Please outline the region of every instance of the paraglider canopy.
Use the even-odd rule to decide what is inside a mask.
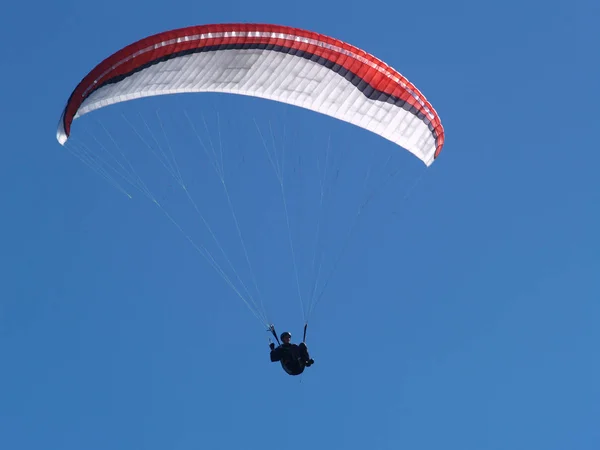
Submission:
[[[69,137],[73,120],[91,111],[116,103],[148,96],[192,92],[222,92],[260,97],[290,104],[316,111],[367,129],[405,148],[429,166],[440,153],[444,143],[444,131],[436,111],[415,86],[394,69],[365,51],[337,39],[305,30],[277,25],[255,24],[217,24],[176,29],[147,37],[120,50],[97,65],[79,84],[73,92],[62,114],[57,131],[57,139],[63,145]]]

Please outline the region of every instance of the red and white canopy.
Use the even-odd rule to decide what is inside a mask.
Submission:
[[[57,132],[57,140],[63,145],[69,137],[73,120],[91,111],[116,103],[143,97],[167,94],[201,92],[220,92],[260,97],[291,104],[331,116],[371,131],[405,148],[429,166],[440,153],[444,143],[444,131],[436,111],[415,86],[394,69],[368,53],[342,41],[313,32],[284,26],[259,24],[216,24],[176,29],[145,38],[122,49],[98,64],[79,84],[71,95],[61,117]]]

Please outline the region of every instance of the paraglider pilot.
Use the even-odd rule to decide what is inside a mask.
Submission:
[[[287,332],[283,332],[280,337],[282,342],[277,348],[273,342],[269,344],[271,350],[270,355],[271,362],[280,362],[284,370],[290,375],[299,375],[304,372],[305,367],[310,367],[314,362],[314,360],[310,358],[306,344],[303,342],[299,344],[291,344],[291,333]]]

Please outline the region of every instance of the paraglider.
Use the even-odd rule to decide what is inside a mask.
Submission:
[[[282,367],[287,374],[294,376],[299,375],[303,373],[306,367],[310,367],[315,362],[310,356],[305,342],[304,341],[299,344],[291,344],[291,333],[286,331],[281,334],[280,338],[282,342],[277,348],[274,343],[270,342],[270,358],[271,362],[280,362]],[[276,338],[274,326],[271,326],[270,330]]]
[[[234,94],[262,98],[307,109],[347,122],[376,134],[407,150],[429,167],[439,156],[444,144],[445,133],[437,112],[417,88],[396,70],[367,52],[340,40],[310,31],[280,25],[235,23],[194,26],[162,32],[142,39],[123,48],[101,62],[82,79],[70,96],[59,120],[56,135],[59,144],[67,146],[74,120],[88,113],[114,104],[142,98],[173,94],[209,92]],[[147,188],[129,162],[113,164],[124,173],[119,175],[149,198],[184,235],[251,310],[258,320],[278,338],[269,322],[261,300],[255,300],[240,278],[192,197],[174,160],[164,153],[162,163],[185,193],[223,255],[227,264],[220,265],[203,244],[197,245]],[[307,297],[311,303],[305,316],[304,339],[300,344],[291,344],[291,333],[282,333],[280,346],[270,343],[270,361],[280,363],[289,375],[298,375],[313,364],[305,342],[308,317],[327,286],[337,264],[337,259],[327,277],[320,279],[321,263],[316,264],[316,247],[311,261],[315,269],[315,279]],[[284,201],[287,227],[299,297],[302,301],[285,197],[283,173],[273,163]],[[102,158],[87,157],[88,146],[80,146],[86,154],[83,161],[118,187],[102,164]],[[250,261],[228,192],[225,191],[248,267]],[[358,209],[346,238],[350,237],[355,223],[368,200]],[[222,184],[226,187],[222,164],[214,166]],[[319,244],[320,223],[317,219],[315,247]],[[125,157],[111,134],[110,139],[121,156]],[[234,271],[235,278],[226,274],[227,265]],[[323,188],[321,184],[319,202],[323,202]],[[317,281],[322,281],[324,288],[317,290]],[[255,277],[250,266],[250,275],[256,287]],[[365,185],[371,172],[369,167],[367,177],[361,183]]]

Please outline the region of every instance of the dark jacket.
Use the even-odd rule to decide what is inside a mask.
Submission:
[[[279,361],[286,372],[291,375],[298,375],[303,372],[309,359],[310,359],[306,345],[304,343],[296,344],[286,344],[284,343],[270,351],[270,358],[271,362],[275,362]]]

